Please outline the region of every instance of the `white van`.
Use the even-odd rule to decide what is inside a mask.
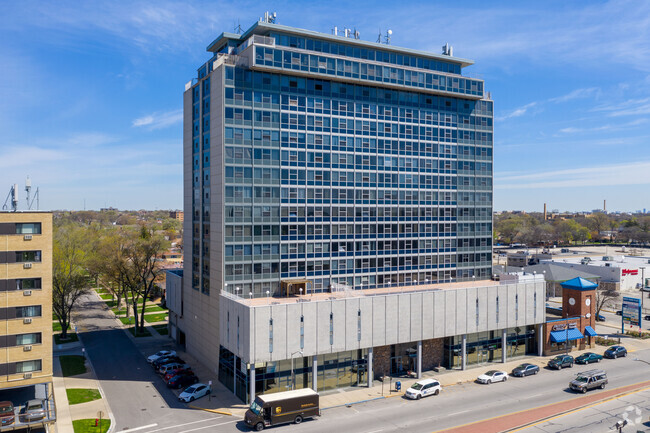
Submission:
[[[425,397],[431,395],[438,395],[441,389],[441,386],[438,380],[434,379],[426,379],[417,382],[407,389],[405,396],[406,398],[419,400],[420,398]]]

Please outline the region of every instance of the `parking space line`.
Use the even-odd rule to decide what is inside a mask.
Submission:
[[[206,422],[210,422],[224,417],[218,416],[220,417],[215,417],[203,420],[194,421],[190,422],[166,427],[162,427],[158,429],[147,432],[148,433],[152,433],[170,429],[186,426],[199,423]],[[124,432],[119,432],[122,433],[126,433]],[[155,426],[158,424],[154,425]]]
[[[237,422],[240,420],[232,420],[234,421],[223,422],[225,423],[213,424],[201,427],[195,428],[196,429],[185,430],[178,433],[187,433],[199,430],[208,428],[213,427],[219,426],[231,423]]]
[[[154,424],[147,425],[126,430],[122,430],[121,433],[128,433],[137,431],[149,428],[155,427],[159,424],[154,423]]]

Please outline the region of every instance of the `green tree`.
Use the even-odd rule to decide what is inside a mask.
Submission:
[[[76,307],[80,297],[89,292],[85,267],[86,252],[84,251],[86,230],[80,227],[69,224],[64,226],[55,227],[53,243],[53,263],[52,286],[53,310],[62,329],[62,339],[66,339],[72,313]]]

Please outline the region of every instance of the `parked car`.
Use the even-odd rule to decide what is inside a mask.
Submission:
[[[569,383],[570,388],[575,391],[585,393],[590,389],[599,388],[604,389],[608,381],[606,372],[602,370],[592,370],[579,373],[574,380]]]
[[[532,364],[528,363],[524,363],[514,368],[511,373],[513,375],[511,376],[522,377],[530,375],[534,375],[538,373],[540,369],[539,366]]]
[[[575,363],[580,364],[588,364],[594,362],[599,362],[603,359],[602,355],[591,352],[587,352],[575,358]]]
[[[596,321],[601,322],[605,322],[606,320],[606,318],[602,315],[598,314],[596,317]]]
[[[650,321],[650,315],[645,315],[644,318],[644,320]]]
[[[164,376],[163,377],[163,381],[167,383],[171,378],[175,376],[180,374],[187,373],[194,374],[191,369],[192,368],[188,366],[188,368],[179,368],[166,372]]]
[[[505,382],[508,376],[506,372],[502,371],[495,370],[491,370],[477,377],[477,381],[480,383],[490,384],[494,382],[501,382],[501,381]]]
[[[431,395],[438,395],[441,389],[441,386],[439,381],[435,379],[426,379],[417,382],[407,389],[405,396],[406,398],[419,400],[420,398],[425,397]]]
[[[201,383],[197,383],[187,388],[179,395],[178,400],[185,402],[190,402],[209,394],[211,391],[211,386]]]
[[[625,347],[616,345],[608,348],[604,353],[604,357],[612,359],[615,359],[619,357],[626,357],[627,355],[627,351]]]
[[[24,406],[21,410],[19,416],[21,421],[26,422],[30,422],[42,419],[46,417],[47,413],[45,403],[45,401],[41,399],[33,399],[26,402]]]
[[[162,365],[158,370],[158,373],[162,375],[163,376],[169,372],[170,372],[177,369],[183,369],[187,370],[190,366],[187,364],[183,364],[175,362],[171,363]]]
[[[552,368],[560,370],[564,367],[572,367],[574,363],[574,358],[569,355],[558,355],[550,360],[547,364],[549,368]]]
[[[621,316],[622,316],[622,310],[617,310],[616,313],[616,315]]]
[[[5,426],[13,424],[15,420],[15,416],[13,403],[9,401],[2,401],[0,404],[0,422],[2,426]]]
[[[176,356],[164,356],[166,357],[162,357],[155,361],[151,364],[154,369],[157,370],[163,365],[171,363],[182,363],[180,364],[186,363],[180,357]]]
[[[149,356],[147,359],[148,362],[151,363],[164,356],[175,356],[176,352],[172,350],[162,350],[154,354]]]
[[[190,372],[185,372],[176,375],[171,378],[167,382],[167,386],[170,388],[177,389],[189,386],[195,384],[199,382],[199,378]]]

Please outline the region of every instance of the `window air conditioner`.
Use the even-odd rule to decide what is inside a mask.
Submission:
[[[24,324],[28,324],[32,323],[32,318],[24,318],[23,320]]]
[[[30,345],[25,345],[27,346],[23,346],[23,351],[28,352],[26,351],[30,351],[32,350],[32,346]]]
[[[27,241],[32,240],[32,236],[31,234],[27,234],[25,235],[24,236],[24,240]]]
[[[30,290],[24,290],[23,293],[24,296],[30,296],[32,295],[32,291]]]
[[[31,372],[29,373],[24,373],[23,377],[25,378],[23,379],[30,379],[32,378],[32,374]]]
[[[28,269],[32,268],[32,263],[24,263],[23,265],[24,269]]]

